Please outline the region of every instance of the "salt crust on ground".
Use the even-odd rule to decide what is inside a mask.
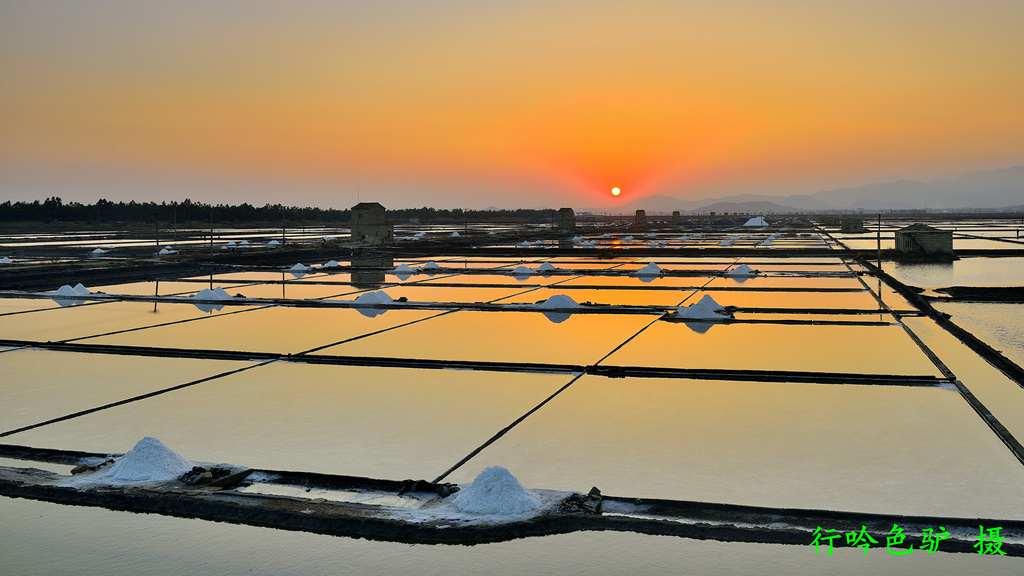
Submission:
[[[460,486],[461,490],[455,494],[452,505],[459,510],[470,513],[479,514],[514,515],[538,510],[541,506],[541,499],[521,485],[517,479],[506,469],[500,466],[491,466],[482,471],[469,486]]]

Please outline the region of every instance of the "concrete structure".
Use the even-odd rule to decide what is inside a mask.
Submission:
[[[863,233],[865,230],[863,221],[859,219],[854,219],[844,219],[841,224],[841,233]]]
[[[674,211],[672,212],[671,223],[672,225],[676,225],[680,223],[681,217],[681,212],[679,211]]]
[[[937,255],[953,255],[953,248],[952,231],[938,229],[920,223],[916,223],[896,231],[896,250],[902,254]]]
[[[646,214],[645,210],[639,209],[641,210],[636,210],[634,222],[635,225],[646,225],[647,223]]]
[[[575,214],[572,208],[561,208],[558,212],[558,231],[573,231],[576,227]]]
[[[351,241],[356,242],[374,244],[381,244],[393,242],[394,238],[394,227],[386,222],[386,209],[377,202],[356,204],[351,210]]]

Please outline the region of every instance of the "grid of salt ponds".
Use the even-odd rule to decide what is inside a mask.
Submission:
[[[354,309],[234,306],[206,313],[187,303],[116,302],[32,311],[47,300],[0,300],[26,313],[0,316],[0,338],[45,341],[75,340],[84,344],[422,360],[697,369],[812,371],[876,375],[937,376],[938,370],[869,293],[838,259],[743,260],[770,275],[742,281],[720,277],[737,259],[553,260],[560,269],[580,265],[580,275],[531,276],[521,285],[507,273],[520,259],[433,259],[446,268],[463,267],[416,283],[390,285],[390,274],[378,288],[414,301],[533,303],[557,292],[614,305],[650,305],[650,313],[546,315],[540,313],[380,309],[369,315]],[[1021,467],[955,392],[944,389],[645,378],[608,378],[588,374],[453,473],[451,480],[465,483],[488,464],[506,465],[530,487],[585,490],[596,484],[609,494],[885,512],[1022,517]],[[249,466],[395,478],[432,478],[573,380],[573,374],[341,366],[277,362],[266,364],[14,350],[0,353],[13,399],[25,407],[2,422],[7,430],[198,379],[250,368],[179,390],[11,435],[9,442],[45,447],[99,451],[125,450],[144,435],[156,436],[192,460],[237,462]],[[359,288],[347,272],[313,274],[280,284],[280,273],[257,272],[195,278],[161,287],[222,282],[233,293],[251,288],[298,299]],[[817,315],[741,312],[736,323],[697,326],[658,319],[663,309],[707,295],[740,308],[813,309]],[[694,276],[664,276],[648,282],[621,273],[655,260],[665,269],[694,272]],[[875,320],[879,325],[748,324],[743,319]],[[847,309],[868,313],[843,316],[834,312]]]

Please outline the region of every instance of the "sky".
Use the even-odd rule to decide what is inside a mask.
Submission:
[[[164,200],[347,207],[359,201],[378,201],[390,207],[593,207],[605,210],[654,193],[692,200],[743,193],[800,194],[905,178],[927,181],[1024,164],[1024,2],[1017,0],[699,1],[433,1],[101,1],[0,0],[0,200],[34,200],[56,195],[66,201]]]

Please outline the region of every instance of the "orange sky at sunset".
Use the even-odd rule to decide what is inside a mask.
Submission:
[[[1024,33],[1024,2],[889,1],[850,2],[327,2],[2,2],[0,11],[0,199],[31,200],[57,194],[66,200],[192,200],[348,207],[359,197],[394,207],[500,207],[567,206],[609,208],[652,193],[694,199],[738,193],[798,194],[903,178],[929,180],[1024,164]],[[624,192],[615,201],[609,192],[614,185]]]

